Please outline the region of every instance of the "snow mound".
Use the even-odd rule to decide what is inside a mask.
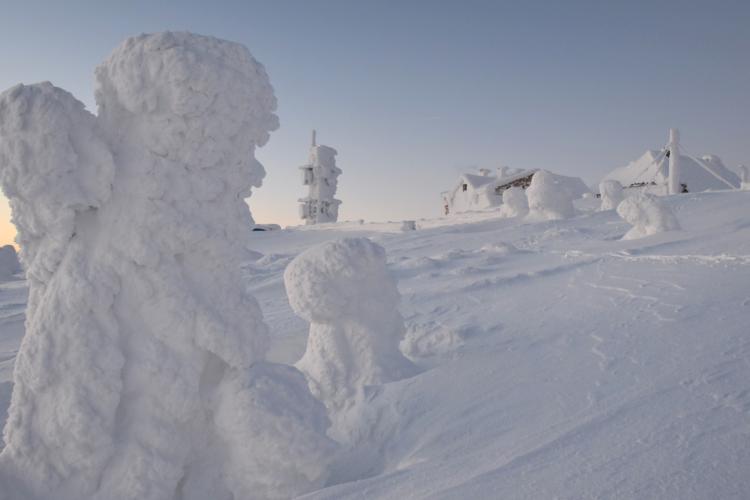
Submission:
[[[480,249],[481,252],[497,255],[505,256],[520,252],[520,251],[516,246],[511,243],[505,242],[499,242],[495,243],[491,243],[483,245]]]
[[[227,499],[299,495],[322,484],[332,444],[325,436],[328,420],[295,369],[262,364],[269,344],[267,330],[257,301],[246,292],[240,271],[251,237],[252,217],[244,200],[263,179],[264,170],[253,154],[278,125],[275,97],[264,69],[242,45],[189,33],[163,33],[127,39],[96,71],[99,115],[95,117],[68,93],[49,84],[15,87],[0,97],[0,182],[11,203],[30,283],[26,333],[16,359],[12,399],[4,435],[6,447],[0,456],[0,476],[8,477],[31,497],[65,499]]]
[[[248,371],[237,371],[229,375],[221,387],[215,417],[221,438],[227,443],[229,456],[227,471],[228,486],[234,498],[253,499],[276,499],[291,498],[303,493],[321,488],[328,477],[328,471],[339,447],[325,435],[330,424],[324,405],[311,395],[304,375],[292,366],[262,362],[254,364]],[[211,493],[200,498],[216,498]]]
[[[405,232],[410,231],[415,231],[416,229],[416,221],[412,220],[403,220],[401,226],[401,231]]]
[[[18,273],[22,270],[15,249],[12,245],[6,245],[0,248],[0,279],[7,279]]]
[[[398,345],[404,334],[404,323],[398,308],[400,299],[395,280],[387,270],[385,249],[365,238],[348,238],[324,243],[306,250],[291,262],[285,271],[284,278],[289,301],[294,312],[311,323],[306,351],[296,366],[309,377],[312,392],[323,401],[335,413],[346,410],[360,399],[366,386],[382,384],[414,374],[414,366],[399,352]]]
[[[601,203],[600,210],[603,211],[616,209],[619,204],[621,203],[624,198],[624,190],[621,184],[615,180],[605,180],[600,183],[599,188],[601,195]]]
[[[622,218],[633,226],[623,237],[624,240],[635,239],[667,231],[680,229],[680,225],[672,211],[655,197],[642,192],[638,192],[622,201],[617,208],[617,212]]]
[[[575,216],[575,209],[572,201],[579,198],[589,190],[580,178],[562,176],[541,169],[533,177],[530,185],[526,191],[529,207],[529,214],[532,218],[544,220],[553,220],[569,218]]]
[[[525,216],[529,211],[529,204],[525,190],[520,187],[511,187],[503,192],[502,197],[503,204],[501,205],[500,214],[503,217],[516,217]]]

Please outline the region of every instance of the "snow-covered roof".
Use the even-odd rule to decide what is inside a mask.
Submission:
[[[460,184],[466,184],[470,186],[475,190],[492,185],[493,188],[499,186],[510,183],[533,174],[539,169],[519,170],[514,169],[507,174],[500,177],[496,175],[482,175],[465,173],[460,176]]]
[[[532,175],[538,171],[538,169],[531,169],[527,170],[523,170],[497,179],[497,186],[500,186],[511,183],[529,176]]]
[[[714,155],[706,155],[699,159],[703,166],[690,156],[680,155],[680,182],[687,185],[687,189],[691,192],[728,189],[728,183],[736,187],[740,186],[740,180],[738,176],[724,165],[719,157]],[[603,180],[616,180],[626,187],[636,184],[649,184],[653,182],[660,186],[668,182],[669,160],[666,156],[664,151],[652,150],[647,150],[641,157],[625,166],[614,170],[605,176]],[[713,175],[705,169],[709,169],[716,175]],[[727,182],[720,180],[724,178]]]
[[[497,180],[497,177],[487,175],[487,176],[480,175],[474,174],[462,174],[461,178],[461,182],[470,185],[472,188],[477,189],[490,183],[492,183]]]

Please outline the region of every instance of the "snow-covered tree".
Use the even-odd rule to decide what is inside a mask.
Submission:
[[[296,366],[309,377],[312,392],[324,402],[333,413],[333,417],[349,408],[360,399],[365,386],[377,385],[403,378],[414,373],[415,367],[399,350],[399,344],[405,332],[403,319],[398,310],[400,297],[395,280],[387,269],[384,248],[365,238],[349,238],[325,243],[306,250],[291,262],[283,275],[291,307],[296,314],[311,323],[306,352]]]
[[[546,220],[566,219],[575,216],[575,209],[572,201],[581,197],[588,189],[580,178],[570,177],[554,174],[545,170],[541,170],[534,174],[531,183],[526,192],[531,217]]]
[[[1,247],[0,248],[0,279],[6,279],[11,278],[14,274],[18,273],[22,270],[20,264],[15,248],[11,245],[6,245]]]
[[[617,180],[605,180],[600,183],[599,187],[601,198],[601,203],[600,210],[603,211],[616,209],[619,204],[621,203],[625,196],[623,187]]]
[[[503,192],[502,197],[502,204],[500,208],[500,215],[504,217],[521,217],[527,215],[529,211],[529,207],[526,192],[522,187],[510,187]]]
[[[626,221],[633,226],[623,237],[624,240],[635,239],[667,231],[681,229],[678,221],[673,212],[656,197],[642,192],[638,192],[624,199],[617,207],[617,213]]]
[[[324,435],[328,424],[323,406],[312,398],[295,368],[263,363],[269,340],[258,302],[246,292],[238,271],[253,220],[244,201],[265,174],[253,153],[278,125],[274,93],[264,69],[241,44],[186,33],[163,33],[126,39],[96,71],[98,116],[91,115],[72,95],[47,83],[13,88],[0,97],[0,182],[11,204],[30,284],[26,334],[16,360],[12,400],[4,436],[7,445],[0,457],[0,477],[17,486],[19,498],[89,499],[229,499],[295,495],[321,486],[334,444]],[[276,417],[285,422],[286,436],[278,432]],[[296,397],[275,396],[276,391]]]

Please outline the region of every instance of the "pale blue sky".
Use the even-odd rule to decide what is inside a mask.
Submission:
[[[281,128],[258,154],[268,172],[265,184],[250,202],[259,222],[296,223],[296,199],[304,194],[295,168],[306,161],[310,129],[317,128],[320,142],[339,149],[341,219],[394,220],[440,215],[440,192],[451,187],[460,171],[479,166],[542,167],[596,182],[607,172],[666,142],[668,127],[679,127],[689,153],[718,153],[731,168],[750,160],[750,2],[744,1],[388,1],[146,2],[0,1],[0,87],[47,80],[70,91],[93,110],[93,68],[125,37],[143,32],[187,30],[242,42],[267,68],[278,97]]]

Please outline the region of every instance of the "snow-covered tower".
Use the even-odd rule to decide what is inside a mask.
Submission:
[[[303,185],[309,186],[309,192],[307,197],[299,199],[300,205],[300,217],[308,224],[336,222],[338,217],[338,207],[341,201],[334,198],[337,187],[337,178],[342,172],[336,165],[335,158],[337,151],[330,147],[316,144],[316,133],[313,129],[312,136],[312,141],[308,163],[300,167]]]

